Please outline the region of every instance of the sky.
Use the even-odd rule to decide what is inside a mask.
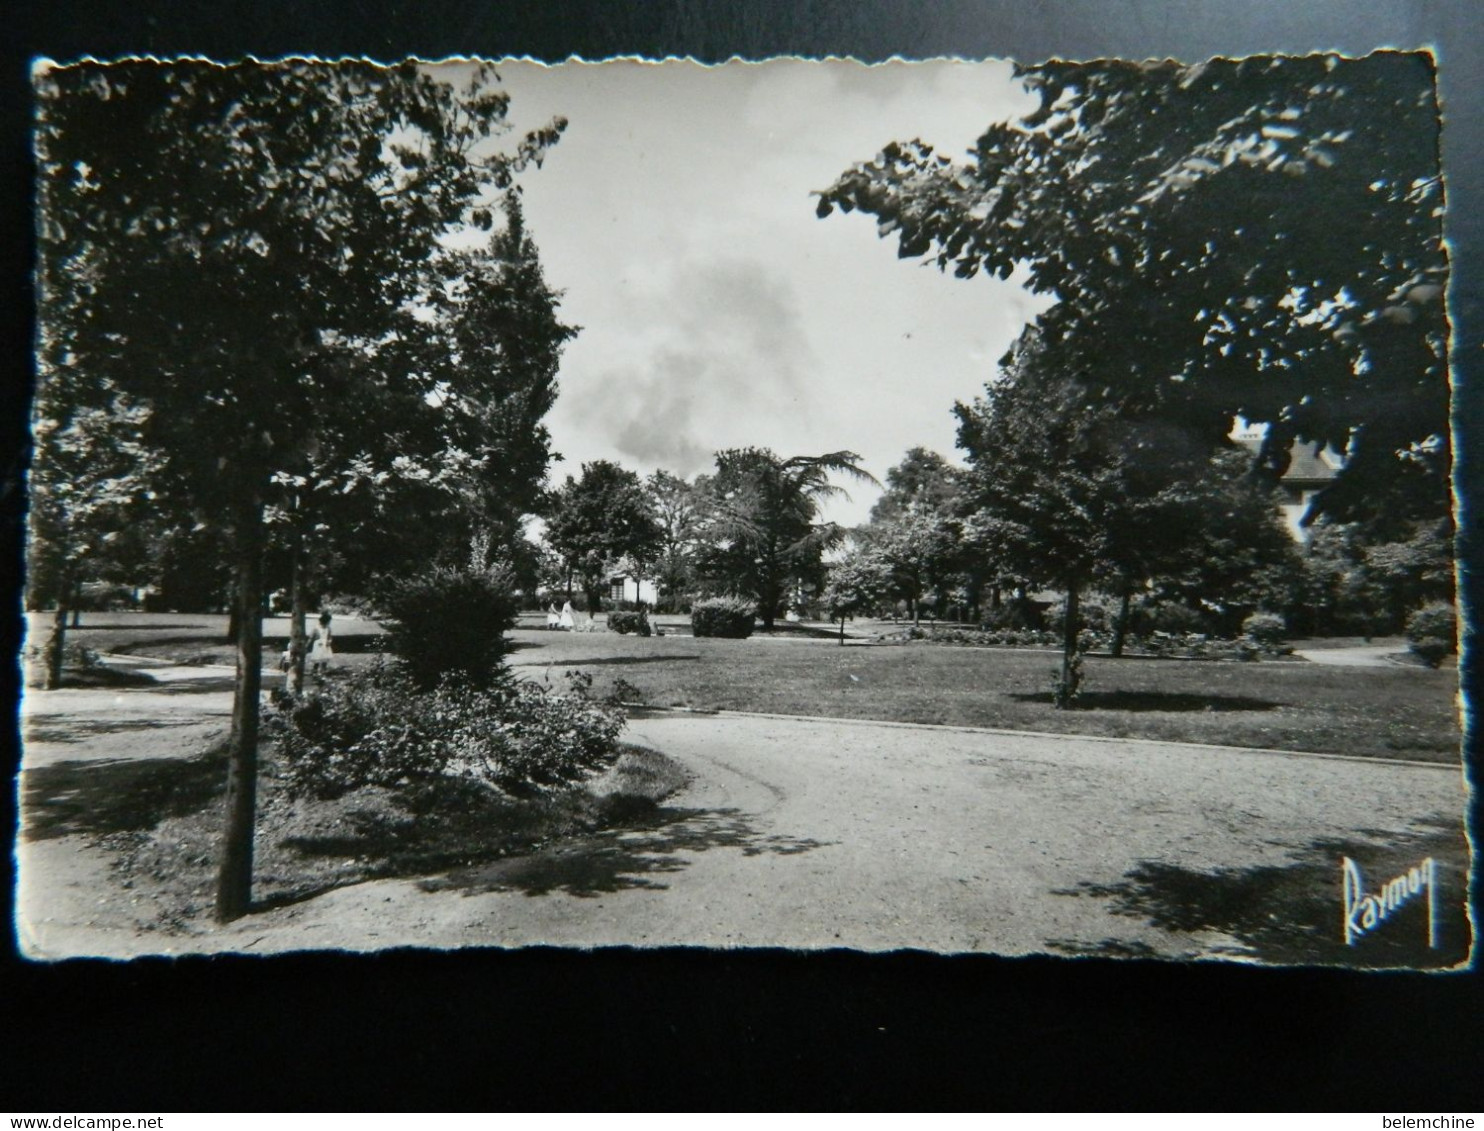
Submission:
[[[562,319],[582,328],[563,353],[558,401],[547,421],[563,461],[554,466],[553,479],[579,473],[582,462],[607,458],[646,475],[660,467],[689,478],[712,467],[716,449],[765,446],[784,456],[850,450],[880,480],[910,447],[921,445],[954,458],[954,401],[976,397],[1022,326],[1047,304],[1012,280],[961,280],[897,256],[895,240],[878,238],[874,219],[855,214],[816,219],[814,196],[854,163],[873,158],[888,141],[920,137],[942,151],[961,156],[989,124],[1034,108],[1005,63],[856,64],[789,61],[709,67],[679,62],[544,65],[512,61],[498,67],[517,132],[565,116],[570,125],[541,167],[520,175],[526,219],[551,285],[562,291]],[[848,524],[864,522],[877,489],[849,485],[851,500],[830,503],[826,517]]]

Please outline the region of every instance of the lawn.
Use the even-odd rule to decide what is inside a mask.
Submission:
[[[1057,654],[1041,650],[952,648],[925,644],[843,647],[799,632],[735,642],[668,634],[658,638],[546,631],[538,618],[525,618],[512,635],[511,661],[529,677],[556,682],[566,670],[591,673],[599,695],[618,686],[624,697],[656,706],[738,710],[1170,740],[1456,762],[1460,751],[1456,671],[1414,667],[1338,668],[1303,662],[1230,662],[1087,658],[1083,694],[1074,710],[1056,711],[1048,695]],[[87,614],[72,637],[100,651],[146,654],[197,662],[231,662],[231,649],[221,641],[227,619],[219,616]],[[336,642],[343,668],[369,662],[377,648],[376,625],[336,618]],[[287,621],[269,621],[265,666],[274,666]]]
[[[1074,709],[1060,712],[1050,705],[1049,689],[1058,654],[1042,650],[950,648],[926,644],[841,647],[827,640],[764,638],[736,641],[667,636],[655,639],[517,629],[511,662],[538,678],[553,680],[574,667],[593,674],[597,693],[625,680],[625,695],[655,706],[737,710],[1142,738],[1456,762],[1460,752],[1455,672],[1406,667],[1340,669],[1303,662],[1231,662],[1087,658],[1083,693]]]

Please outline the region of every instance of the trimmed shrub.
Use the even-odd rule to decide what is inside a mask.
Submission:
[[[652,629],[646,613],[641,611],[612,611],[607,616],[607,630],[623,634],[633,633],[645,637],[652,635]]]
[[[1171,634],[1206,633],[1209,629],[1208,618],[1201,612],[1181,603],[1161,603],[1147,609],[1147,631]]]
[[[691,618],[693,636],[700,637],[747,638],[752,634],[756,607],[752,602],[740,598],[722,597],[699,601],[692,607]]]
[[[990,610],[983,618],[983,628],[993,630],[1042,630],[1045,625],[1045,614],[1041,606],[1028,598],[1010,598],[998,608]]]
[[[265,734],[278,741],[290,793],[330,799],[369,785],[397,790],[449,779],[469,781],[514,796],[577,781],[616,758],[618,737],[625,720],[621,709],[589,700],[578,683],[565,693],[505,675],[487,688],[454,677],[429,690],[420,688],[405,664],[380,662],[327,685],[319,695],[285,702],[265,719]]]
[[[438,567],[423,574],[386,584],[379,601],[387,617],[389,651],[406,663],[409,676],[423,690],[437,686],[446,676],[457,676],[478,685],[489,683],[499,671],[509,644],[503,634],[515,625],[518,603],[505,574]]]
[[[1242,635],[1259,645],[1280,645],[1287,640],[1287,626],[1283,617],[1272,613],[1258,612],[1247,617],[1242,626]]]
[[[1447,656],[1457,651],[1457,616],[1453,605],[1441,602],[1434,602],[1418,609],[1408,618],[1406,629],[1410,651],[1434,669],[1438,667]]]
[[[1097,632],[1106,631],[1111,625],[1113,619],[1107,607],[1099,601],[1091,599],[1079,600],[1079,631],[1086,630]],[[1048,631],[1059,634],[1063,631],[1065,618],[1066,603],[1064,598],[1054,603],[1045,613],[1043,627]]]

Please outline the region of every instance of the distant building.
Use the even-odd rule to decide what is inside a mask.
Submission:
[[[1296,441],[1290,449],[1290,465],[1277,484],[1282,495],[1279,508],[1286,525],[1296,541],[1307,542],[1308,530],[1302,524],[1302,520],[1315,496],[1334,481],[1344,463],[1343,458],[1328,447],[1316,451],[1314,445]],[[1264,425],[1250,425],[1240,422],[1231,437],[1256,456],[1267,430]]]
[[[609,579],[607,598],[615,603],[620,601],[639,602],[652,606],[656,604],[657,596],[655,581],[648,579],[636,579],[630,574],[625,573],[612,575]]]

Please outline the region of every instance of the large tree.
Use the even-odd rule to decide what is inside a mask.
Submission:
[[[659,546],[654,568],[658,590],[672,606],[691,588],[694,572],[694,560],[703,514],[703,491],[668,471],[658,470],[645,481],[660,531]]]
[[[600,460],[582,464],[581,478],[569,477],[552,495],[547,514],[547,540],[561,557],[570,577],[573,573],[581,580],[590,613],[599,610],[605,573],[625,563],[640,570],[653,560],[661,542],[661,530],[639,475],[610,461]]]
[[[1090,395],[1081,382],[1050,369],[1038,334],[1028,332],[1005,360],[1003,374],[976,403],[958,405],[959,443],[971,461],[965,489],[974,512],[967,523],[977,544],[993,546],[996,567],[1031,584],[1057,588],[1066,594],[1061,685],[1068,693],[1075,691],[1080,599],[1092,586],[1113,591],[1123,599],[1117,634],[1121,639],[1132,594],[1160,581],[1184,598],[1226,608],[1251,607],[1250,579],[1284,560],[1292,546],[1277,521],[1273,499],[1233,469],[1230,452],[1214,455],[1187,432],[1155,419],[1129,419]]]
[[[747,448],[717,452],[715,475],[707,479],[706,545],[700,566],[712,586],[755,598],[764,627],[770,629],[797,585],[823,583],[823,552],[845,540],[845,530],[834,523],[821,521],[821,502],[845,493],[830,477],[837,474],[872,483],[876,480],[859,466],[859,456],[849,451],[784,458],[767,449]]]
[[[854,167],[821,196],[819,212],[859,209],[878,218],[881,234],[895,233],[902,257],[925,257],[965,279],[983,271],[1006,278],[1021,267],[1031,288],[1058,300],[1040,319],[1052,368],[1084,382],[1089,394],[1129,412],[1164,414],[1218,447],[1238,416],[1270,426],[1260,460],[1273,475],[1282,474],[1294,436],[1347,452],[1346,469],[1319,505],[1340,517],[1365,512],[1381,484],[1417,479],[1422,510],[1447,511],[1448,396],[1437,103],[1431,58],[1423,54],[1378,53],[1360,60],[1326,56],[1211,61],[1200,65],[1050,62],[1018,72],[1041,105],[1022,121],[989,126],[964,164],[919,141],[889,144],[875,160]]]
[[[76,609],[76,597],[85,581],[104,579],[111,561],[118,566],[120,545],[140,549],[128,536],[145,518],[154,459],[139,437],[147,421],[147,409],[133,404],[105,382],[86,388],[65,379],[77,374],[62,373],[40,383],[33,416],[33,464],[29,481],[28,602],[34,609],[50,603],[55,610],[51,632],[43,649],[44,687],[52,690],[60,684],[68,614]]]
[[[448,445],[439,431],[438,382],[419,355],[443,237],[463,223],[492,227],[493,195],[558,137],[560,121],[501,152],[508,99],[482,67],[459,90],[411,64],[301,62],[217,64],[135,62],[56,67],[40,72],[41,306],[48,365],[98,372],[150,411],[144,439],[164,460],[160,480],[200,522],[219,526],[230,545],[237,617],[237,676],[230,745],[228,821],[223,847],[216,913],[225,920],[246,912],[250,898],[261,652],[262,565],[270,505],[281,505],[294,477],[308,473],[355,482],[393,474],[437,474]]]

